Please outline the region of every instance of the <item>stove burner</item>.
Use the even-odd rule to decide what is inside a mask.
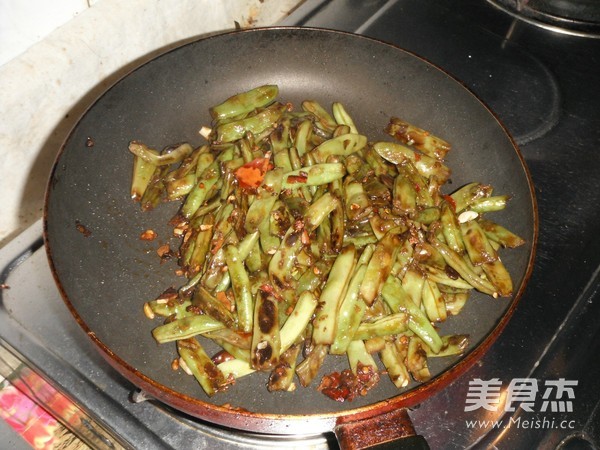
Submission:
[[[582,36],[600,38],[600,3],[596,0],[487,0],[492,4],[530,23],[556,31]]]
[[[387,41],[392,41],[404,48],[409,48],[417,54],[436,64],[461,81],[489,106],[510,131],[517,144],[522,145],[537,139],[549,132],[558,123],[560,92],[553,74],[542,62],[524,48],[511,40],[510,21],[506,28],[492,31],[473,25],[465,15],[458,15],[451,24],[446,18],[453,14],[452,6],[444,4],[434,6],[427,3],[401,1],[403,14],[399,16],[382,15],[377,22],[364,30],[367,35]],[[440,29],[445,30],[446,39],[437,39]]]

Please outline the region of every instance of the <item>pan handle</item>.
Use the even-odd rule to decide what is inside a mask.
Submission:
[[[340,423],[333,429],[342,450],[360,450],[364,449],[375,450],[430,450],[424,437],[416,434],[406,408],[399,408],[376,416],[349,422]]]

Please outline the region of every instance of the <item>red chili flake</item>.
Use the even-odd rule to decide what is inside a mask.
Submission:
[[[213,235],[213,240],[211,244],[211,254],[215,255],[218,251],[223,245],[225,241],[224,237],[221,233],[217,233],[214,237]]]
[[[332,399],[339,402],[351,401],[358,396],[362,396],[366,395],[368,391],[377,384],[380,378],[379,373],[370,366],[363,365],[359,362],[357,366],[357,372],[355,375],[349,368],[341,372],[334,372],[328,375],[323,376],[322,381],[317,389]]]
[[[289,175],[285,181],[289,184],[302,183],[306,183],[307,181],[308,175],[305,173],[301,173],[298,175]]]
[[[270,161],[270,155],[266,153],[265,157],[255,159],[243,165],[236,170],[234,174],[241,188],[246,189],[258,188],[262,183],[266,172],[272,168]]]
[[[235,308],[234,306],[234,302],[229,298],[225,292],[221,291],[218,291],[215,296],[217,300],[225,306],[228,310],[232,312]]]
[[[150,229],[147,229],[141,233],[140,238],[141,240],[150,241],[151,241],[157,238],[157,234],[154,230]]]
[[[456,203],[454,199],[449,195],[443,195],[444,200],[448,203],[454,212],[456,212]]]
[[[217,352],[211,359],[213,363],[217,365],[224,362],[234,359],[234,357],[228,352],[224,350],[220,350],[222,351]]]
[[[169,244],[163,244],[157,249],[157,253],[161,259],[161,262],[171,258],[174,256],[174,252],[170,248]]]
[[[76,225],[76,229],[86,237],[92,236],[90,235],[93,233],[82,224],[78,221],[75,222]]]
[[[274,298],[280,302],[284,300],[282,296],[274,289],[274,287],[268,284],[262,284],[259,288],[260,290],[269,294],[274,297]]]

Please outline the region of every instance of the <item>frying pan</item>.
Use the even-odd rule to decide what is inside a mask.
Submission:
[[[87,111],[69,135],[56,160],[48,185],[44,216],[44,236],[51,269],[67,307],[109,363],[127,379],[162,402],[184,412],[216,424],[259,433],[280,434],[310,434],[335,431],[343,447],[355,448],[414,433],[404,408],[419,403],[451,382],[480,358],[508,322],[531,274],[537,234],[537,211],[532,183],[523,159],[509,135],[490,110],[459,82],[427,61],[397,47],[358,35],[322,29],[281,27],[235,31],[195,41],[164,54],[134,70],[105,92]],[[268,393],[265,373],[241,378],[232,389],[208,399],[193,378],[172,370],[169,363],[175,356],[174,345],[156,345],[150,332],[158,323],[145,318],[141,306],[169,286],[180,287],[184,280],[175,274],[175,263],[161,263],[155,253],[158,246],[167,242],[176,248],[168,222],[177,210],[177,204],[162,204],[152,212],[143,212],[129,197],[132,161],[127,145],[134,138],[157,148],[184,141],[200,146],[199,126],[211,124],[207,109],[233,94],[264,84],[278,84],[281,100],[299,105],[302,100],[313,99],[328,107],[335,101],[343,102],[361,132],[373,140],[390,138],[381,131],[391,116],[399,116],[448,140],[454,147],[445,161],[452,169],[452,189],[474,180],[492,184],[496,192],[512,195],[508,209],[493,214],[493,219],[525,238],[527,245],[501,254],[515,284],[514,297],[500,300],[474,293],[461,314],[441,325],[441,333],[470,333],[470,345],[463,356],[431,359],[433,379],[400,392],[386,377],[366,396],[347,403],[334,402],[311,387],[284,393]],[[320,374],[347,368],[344,358],[330,357]],[[153,243],[139,239],[140,233],[151,227],[160,237]]]

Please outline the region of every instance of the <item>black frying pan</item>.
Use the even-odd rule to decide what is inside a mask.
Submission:
[[[522,157],[500,122],[476,97],[446,73],[411,53],[378,41],[347,33],[305,28],[276,28],[235,32],[203,39],[173,50],[138,68],[109,89],[84,115],[67,140],[58,157],[48,187],[45,214],[45,238],[51,266],[67,306],[109,362],[128,379],[166,403],[185,412],[216,423],[252,431],[281,434],[312,433],[334,430],[342,423],[374,417],[416,403],[444,387],[474,363],[491,344],[511,315],[530,275],[537,236],[537,213],[532,184]],[[174,274],[175,263],[161,265],[155,251],[159,244],[170,241],[171,229],[166,222],[175,214],[177,205],[165,204],[146,214],[128,197],[133,159],[126,146],[134,138],[158,148],[186,140],[196,146],[204,141],[197,133],[202,124],[211,124],[207,109],[233,94],[264,84],[278,84],[281,99],[297,104],[310,97],[329,107],[333,101],[342,101],[362,132],[372,139],[390,139],[381,131],[391,116],[399,116],[448,140],[454,147],[446,161],[453,170],[453,188],[474,180],[493,184],[495,192],[513,195],[508,209],[492,217],[527,240],[526,246],[503,253],[503,259],[513,276],[516,294],[510,299],[495,299],[474,293],[463,312],[442,325],[442,333],[470,333],[472,342],[465,356],[432,360],[433,380],[400,393],[386,378],[365,397],[350,403],[336,403],[309,386],[290,393],[267,393],[265,376],[259,374],[241,379],[231,390],[208,399],[193,378],[171,370],[170,362],[175,356],[174,345],[156,345],[150,333],[158,322],[147,320],[142,311],[143,302],[154,298],[168,286],[179,286],[184,282]],[[345,369],[346,359],[331,357],[322,373]],[[149,227],[157,231],[160,239],[151,243],[138,239],[141,232]],[[243,408],[232,412],[222,404]]]

